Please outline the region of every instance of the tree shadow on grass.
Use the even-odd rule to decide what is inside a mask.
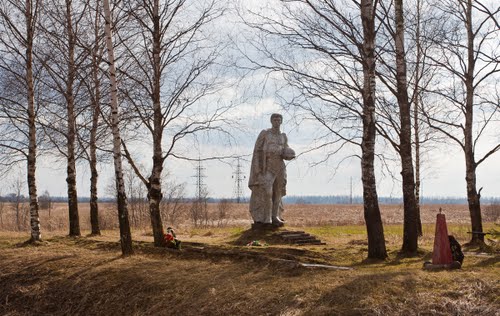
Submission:
[[[115,242],[105,241],[101,241],[93,239],[85,238],[77,238],[79,239],[75,239],[75,245],[89,249],[96,250],[114,251],[119,251],[121,250],[120,241],[118,240]]]
[[[466,266],[473,267],[490,267],[494,266],[499,263],[500,263],[500,255],[495,255],[488,257],[484,257],[484,260],[480,260],[480,261],[472,265],[468,265]],[[464,264],[467,264],[467,256],[464,261]]]
[[[327,315],[370,315],[377,314],[373,306],[370,305],[366,299],[375,297],[386,291],[394,291],[393,295],[397,295],[401,287],[387,286],[392,283],[394,279],[400,276],[409,276],[404,272],[386,272],[382,273],[375,273],[359,276],[330,290],[325,290],[323,295],[318,298],[314,304],[308,306],[314,306],[304,312],[304,314]],[[410,293],[416,288],[416,282],[406,277],[403,281],[405,285],[404,290]],[[315,307],[320,305],[320,309]]]
[[[23,264],[16,269],[15,266],[16,262],[7,263],[11,266],[7,272],[6,268],[0,276],[0,314],[17,314],[17,312],[22,315],[35,314],[34,310],[25,304],[26,299],[33,300],[43,296],[46,286],[54,280],[59,279],[63,273],[59,268],[69,266],[78,266],[79,257],[75,254],[67,255],[52,255],[49,257],[42,257],[38,256],[23,258]],[[85,272],[109,263],[119,258],[112,258],[105,260],[99,260],[93,261],[91,265],[85,265],[84,268],[67,277],[66,282],[72,282]]]
[[[429,261],[432,257],[432,252],[422,249],[418,249],[414,255],[409,256],[397,250],[389,252],[389,257],[387,260],[387,265],[391,266],[395,266],[405,264],[421,263],[422,265],[425,261]]]

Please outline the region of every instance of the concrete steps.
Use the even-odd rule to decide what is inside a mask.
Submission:
[[[302,245],[325,245],[327,244],[318,239],[314,236],[304,232],[305,231],[288,231],[284,230],[286,231],[281,231],[275,234],[280,237],[286,242],[291,244]]]

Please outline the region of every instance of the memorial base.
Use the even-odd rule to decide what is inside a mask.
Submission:
[[[252,230],[277,230],[278,228],[284,226],[282,225],[277,225],[269,223],[264,223],[254,222],[252,225]]]
[[[457,261],[454,261],[449,264],[433,264],[430,262],[425,262],[423,266],[424,269],[427,270],[444,270],[461,269],[461,263]]]

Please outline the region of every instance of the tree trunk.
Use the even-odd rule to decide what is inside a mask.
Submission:
[[[122,253],[124,255],[129,255],[133,254],[132,239],[130,228],[127,201],[123,176],[121,146],[121,140],[119,128],[119,118],[117,96],[117,91],[116,74],[114,60],[114,53],[111,32],[111,16],[109,4],[109,0],[103,0],[104,7],[106,40],[110,73],[111,87],[111,123],[113,138],[113,155],[115,171],[115,176],[117,195],[117,201],[120,232],[120,238]]]
[[[418,247],[418,238],[416,209],[415,190],[414,173],[412,157],[411,130],[411,123],[410,106],[408,98],[408,89],[406,75],[406,65],[404,43],[403,0],[395,0],[395,14],[396,30],[395,34],[396,64],[397,100],[398,100],[400,115],[400,146],[399,151],[402,167],[403,200],[404,204],[404,228],[402,252],[408,255],[415,255]]]
[[[67,178],[66,178],[68,194],[69,222],[69,236],[81,236],[79,221],[78,204],[78,199],[76,183],[76,159],[75,155],[76,125],[76,119],[74,109],[74,99],[73,86],[76,75],[75,62],[74,60],[76,41],[73,30],[72,21],[72,14],[71,1],[66,0],[66,18],[68,38],[68,68],[65,97],[66,99],[68,127],[67,128]]]
[[[159,0],[154,0],[153,7],[153,69],[154,73],[153,82],[153,89],[152,98],[154,115],[153,119],[153,165],[152,172],[149,179],[148,192],[148,199],[150,207],[150,214],[155,246],[160,247],[164,245],[163,233],[164,233],[160,210],[160,203],[162,199],[161,184],[161,176],[163,168],[162,133],[163,129],[162,124],[162,115],[160,99],[160,87],[161,65],[160,57],[161,45],[161,35],[159,11]]]
[[[154,244],[156,247],[160,247],[164,246],[164,232],[160,209],[160,203],[162,199],[161,185],[160,176],[161,172],[158,167],[153,167],[153,171],[149,179],[148,194],[149,209],[154,240]]]
[[[374,53],[375,41],[374,4],[372,0],[361,0],[361,16],[363,27],[364,40],[363,47],[363,72],[364,76],[363,97],[363,135],[361,149],[362,147],[362,162],[361,160],[364,204],[364,215],[367,229],[368,239],[368,258],[379,259],[385,259],[387,255],[383,228],[379,206],[376,185],[374,167],[375,143],[376,132],[375,119],[375,55]]]
[[[98,120],[98,116],[100,111],[98,102],[94,106],[93,121],[90,138],[90,161],[89,161],[91,173],[90,184],[90,210],[91,232],[92,235],[101,235],[100,231],[98,213],[99,215],[98,204],[98,196],[97,187],[98,175],[97,166],[96,143],[96,135]],[[98,93],[98,88],[96,86],[96,93]]]
[[[467,195],[469,210],[471,218],[471,224],[473,232],[483,232],[481,211],[480,202],[480,194],[477,190],[476,183],[476,170],[473,153],[469,152],[466,152],[466,173]],[[480,234],[472,234],[471,244],[480,244],[484,243],[484,235]]]
[[[423,236],[421,217],[420,206],[420,186],[421,182],[420,177],[420,146],[418,132],[419,134],[418,117],[417,108],[417,104],[415,104],[414,118],[415,124],[414,133],[415,131],[415,191],[415,208],[417,220],[417,232],[418,236]]]
[[[74,148],[75,146],[75,127],[68,127],[68,133],[67,138],[68,142],[67,155],[68,153],[67,162],[67,176],[66,180],[67,184],[68,199],[69,221],[69,236],[81,236],[79,221],[78,202],[77,190],[76,185],[76,164]],[[74,121],[74,115],[69,114],[73,112],[68,106],[68,119]]]
[[[36,156],[37,148],[35,118],[34,93],[33,74],[32,70],[33,60],[33,47],[34,25],[31,1],[27,0],[26,3],[26,29],[27,33],[26,52],[26,74],[27,94],[28,116],[29,139],[27,163],[27,179],[30,203],[30,215],[31,241],[41,241],[41,235],[39,215],[39,207],[37,194],[36,175]]]
[[[99,70],[98,54],[99,50],[98,40],[99,36],[99,18],[100,14],[99,7],[99,3],[97,0],[96,5],[95,32],[95,39],[96,43],[94,45],[92,57],[92,74],[94,86],[93,111],[91,132],[90,133],[90,141],[89,145],[90,149],[90,157],[89,161],[91,173],[90,184],[90,210],[91,232],[92,235],[100,235],[99,218],[97,182],[98,181],[97,160],[97,156],[96,152],[97,148],[97,131],[99,124],[99,117],[101,113],[100,108],[101,97],[100,96],[100,81],[98,76]]]
[[[483,232],[482,223],[480,203],[480,195],[477,191],[476,182],[476,169],[477,165],[475,161],[473,138],[474,93],[474,72],[475,68],[474,53],[474,36],[472,28],[472,0],[468,0],[466,12],[467,37],[468,41],[467,47],[468,51],[468,64],[467,71],[465,75],[466,97],[465,112],[464,145],[466,168],[466,173],[467,195],[472,228],[472,232]],[[472,234],[471,243],[476,244],[484,243],[484,235],[478,234]]]
[[[414,108],[413,114],[414,128],[415,156],[415,201],[417,220],[417,230],[418,236],[423,236],[420,209],[420,183],[421,185],[420,170],[421,159],[420,154],[420,130],[419,113],[420,91],[419,87],[420,83],[420,67],[422,56],[422,51],[420,37],[421,1],[417,0],[417,15],[416,36],[416,54],[415,77],[414,96],[413,100]]]

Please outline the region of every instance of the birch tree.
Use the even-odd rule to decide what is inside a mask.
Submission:
[[[134,0],[126,3],[124,9],[130,18],[129,27],[119,28],[118,33],[123,42],[121,49],[124,53],[121,66],[124,87],[122,92],[131,112],[135,114],[137,124],[130,124],[128,135],[141,133],[139,137],[143,139],[147,138],[152,147],[152,165],[148,176],[137,167],[140,163],[132,150],[130,138],[123,141],[123,149],[128,161],[146,188],[155,246],[162,246],[164,233],[160,209],[160,203],[163,199],[161,180],[165,162],[168,157],[178,156],[175,150],[180,142],[198,133],[219,128],[224,114],[229,107],[224,105],[202,104],[204,98],[215,93],[223,83],[216,69],[218,59],[223,47],[214,37],[215,33],[209,29],[213,21],[220,17],[223,11],[216,0],[199,2],[183,0],[153,1]]]
[[[395,20],[396,28],[395,37],[396,59],[396,72],[397,94],[400,116],[400,151],[402,170],[404,211],[403,240],[402,251],[408,254],[416,254],[418,246],[418,238],[416,209],[414,172],[412,154],[411,121],[410,106],[408,94],[408,90],[405,49],[404,35],[405,31],[403,13],[403,0],[395,0]]]
[[[90,211],[91,235],[100,235],[99,219],[98,190],[98,179],[99,175],[98,168],[98,149],[99,145],[104,146],[108,139],[107,135],[110,131],[101,119],[102,113],[101,103],[103,102],[102,92],[103,80],[103,72],[101,68],[103,61],[105,47],[102,12],[103,5],[100,0],[89,0],[84,18],[81,23],[88,29],[88,36],[78,38],[78,45],[88,52],[88,59],[84,68],[78,72],[79,78],[83,83],[85,87],[86,95],[84,115],[86,115],[77,135],[82,148],[83,154],[89,165],[90,171]]]
[[[362,56],[363,72],[363,130],[362,153],[363,153],[362,166],[363,191],[365,215],[365,220],[367,228],[369,245],[373,244],[371,252],[369,246],[369,257],[383,259],[387,257],[382,223],[379,211],[373,162],[375,151],[375,133],[376,128],[375,123],[375,38],[376,34],[375,27],[375,17],[376,3],[371,0],[361,0],[361,17],[363,25],[363,52]],[[371,202],[373,205],[366,205]]]
[[[117,97],[117,88],[115,64],[111,28],[111,14],[109,0],[103,0],[103,4],[105,17],[105,29],[109,68],[109,72],[111,84],[111,125],[113,137],[113,157],[115,172],[115,179],[120,232],[120,238],[122,253],[124,255],[129,255],[133,254],[132,239],[130,228],[127,201],[123,176],[121,148],[121,140],[119,126],[119,113]]]
[[[428,152],[436,138],[435,133],[431,133],[428,128],[423,128],[420,116],[421,104],[426,98],[424,90],[432,79],[433,72],[424,53],[428,51],[432,44],[428,38],[433,36],[437,30],[434,19],[429,8],[424,14],[421,9],[422,5],[420,0],[403,2],[399,1],[392,1],[381,3],[378,15],[380,23],[378,56],[379,64],[377,74],[382,86],[377,111],[379,118],[377,125],[378,132],[397,154],[401,170],[402,188],[404,207],[404,223],[402,252],[409,256],[415,254],[418,247],[418,236],[422,234],[419,207],[421,160],[423,153]],[[390,153],[384,153],[384,157],[390,157]],[[413,167],[413,161],[410,157],[414,157],[415,167]],[[399,176],[393,175],[395,179],[400,180]],[[416,150],[413,156],[412,146]]]
[[[422,109],[428,101],[430,95],[426,92],[432,83],[435,72],[434,68],[430,66],[428,52],[432,51],[433,43],[432,37],[438,36],[440,28],[431,3],[424,0],[417,0],[407,5],[405,11],[409,13],[406,19],[408,22],[409,46],[407,50],[409,75],[409,85],[412,89],[410,98],[413,109],[413,127],[415,174],[415,193],[417,220],[417,229],[419,236],[423,236],[420,212],[420,200],[423,176],[426,170],[430,168],[433,163],[425,159],[432,151],[438,150],[438,144],[446,144],[446,139],[441,135],[425,123],[425,117],[422,113]]]
[[[379,18],[387,37],[381,36],[381,43],[379,58],[383,67],[379,67],[378,77],[395,100],[397,106],[393,106],[389,97],[385,96],[379,111],[385,118],[384,122],[379,122],[378,131],[392,146],[398,154],[401,168],[402,187],[404,211],[403,239],[402,252],[408,255],[416,254],[418,246],[418,222],[415,193],[415,182],[412,151],[412,128],[407,67],[407,60],[405,34],[407,30],[405,26],[403,0],[394,1],[381,3],[380,7]],[[379,35],[385,35],[381,31]]]
[[[442,32],[433,38],[435,48],[428,56],[437,73],[433,86],[427,90],[435,96],[434,104],[424,107],[427,123],[456,144],[464,152],[466,189],[472,229],[479,234],[472,234],[471,244],[480,244],[484,242],[482,221],[480,199],[482,188],[477,189],[477,169],[481,164],[500,150],[500,144],[497,138],[496,122],[500,119],[500,75],[500,61],[498,55],[500,44],[498,40],[500,33],[500,7],[496,1],[480,1],[464,0],[450,1],[446,0],[435,4],[435,8],[439,14]]]
[[[27,180],[30,204],[30,213],[31,241],[41,241],[41,235],[36,177],[37,157],[37,144],[38,146],[36,121],[37,115],[37,106],[35,102],[35,77],[34,46],[36,42],[38,18],[41,1],[35,0],[18,1],[6,0],[0,6],[0,55],[0,71],[3,76],[0,97],[0,154],[5,154],[9,165],[15,162],[19,159],[26,162],[27,170]]]
[[[82,84],[78,74],[89,55],[87,51],[78,47],[77,42],[83,31],[80,27],[80,23],[85,15],[85,5],[71,0],[51,2],[44,7],[43,13],[44,18],[41,24],[43,28],[42,35],[46,45],[39,54],[45,70],[45,76],[43,82],[45,86],[44,97],[44,102],[46,106],[44,124],[45,133],[52,143],[54,155],[63,156],[66,161],[66,177],[68,201],[69,223],[69,236],[81,236],[80,230],[77,187],[76,183],[77,175],[76,165],[79,152],[77,137],[77,121],[81,110]]]
[[[414,126],[413,133],[414,138],[415,176],[415,196],[417,223],[417,231],[419,236],[423,235],[420,213],[420,198],[421,176],[421,156],[420,151],[421,147],[420,128],[419,103],[421,99],[420,91],[419,87],[421,78],[422,69],[421,65],[422,61],[422,51],[421,32],[420,30],[422,13],[421,15],[422,7],[422,0],[417,0],[416,5],[416,9],[415,46],[416,53],[415,70],[414,91],[412,99],[413,107],[413,122]]]

